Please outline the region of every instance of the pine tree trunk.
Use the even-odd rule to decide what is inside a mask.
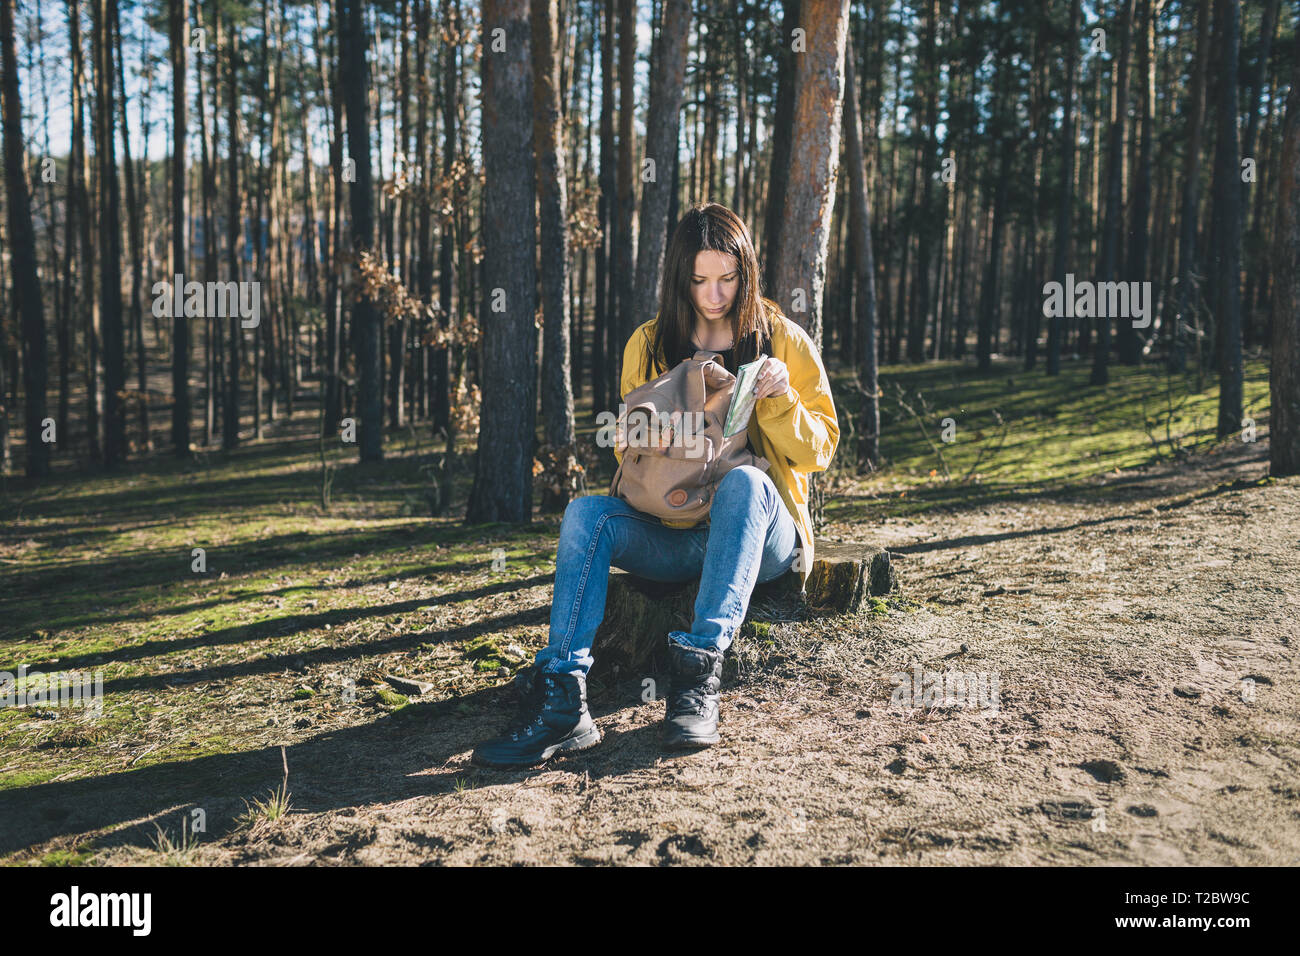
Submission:
[[[142,234],[143,203],[136,203],[136,173],[130,152],[124,67],[116,74],[119,99],[116,112],[119,119],[123,161],[123,177],[125,184],[128,239],[131,264],[131,284],[129,324],[137,351],[137,371],[138,397],[141,431],[141,451],[151,450],[148,416],[147,374],[143,336],[137,333],[142,329],[142,273],[144,256]],[[119,64],[125,63],[118,10],[114,3],[110,28]],[[125,442],[125,405],[123,409],[124,425],[123,441]],[[125,395],[125,364],[124,360],[123,390]]]
[[[269,217],[267,211],[268,189],[273,181],[273,169],[276,164],[273,144],[268,158],[267,113],[274,111],[277,98],[269,63],[270,27],[270,5],[262,4],[260,65],[257,86],[260,91],[256,137],[259,145],[255,180],[250,173],[250,185],[255,184],[255,199],[251,223],[254,261],[253,275],[259,289],[271,286],[270,267],[271,244],[264,223]],[[252,373],[254,398],[253,421],[255,438],[260,441],[264,436],[265,391],[264,386],[263,343],[268,327],[273,327],[273,316],[251,330],[253,341]],[[272,312],[273,307],[264,311]]]
[[[107,468],[116,468],[126,459],[125,419],[125,364],[120,266],[121,260],[120,203],[115,151],[114,66],[112,28],[117,0],[93,0],[93,8],[96,102],[96,149],[99,202],[100,304],[102,319],[104,375],[104,457]]]
[[[415,14],[416,40],[415,70],[416,74],[416,163],[423,200],[416,203],[415,214],[415,292],[422,302],[430,302],[433,286],[433,268],[431,230],[432,220],[432,199],[427,192],[432,182],[428,124],[430,89],[430,76],[426,74],[432,0],[416,0]],[[417,350],[417,394],[415,412],[417,417],[428,417],[430,413],[429,390],[429,347],[425,339],[431,331],[429,318],[421,318],[416,333],[419,346]]]
[[[926,328],[931,305],[930,300],[931,283],[929,278],[936,227],[932,214],[932,193],[934,164],[938,148],[937,132],[939,87],[940,81],[936,45],[938,10],[937,0],[925,0],[922,52],[924,67],[925,135],[920,172],[922,182],[921,213],[918,224],[917,269],[918,282],[914,284],[915,308],[910,318],[907,347],[908,361],[921,362],[925,357]]]
[[[996,84],[993,124],[995,141],[999,156],[999,164],[993,199],[992,226],[981,292],[977,329],[977,345],[976,352],[978,368],[982,371],[990,371],[1000,304],[1000,281],[1008,199],[1008,184],[1014,141],[1008,129],[1007,114],[1009,95],[1006,90],[1008,66],[1004,60],[999,63]]]
[[[150,108],[152,101],[154,71],[151,67],[148,72],[144,96],[140,98],[140,113],[142,152],[139,174],[138,194],[145,197],[139,216],[139,233],[142,238],[142,261],[139,267],[145,277],[154,275],[156,243],[153,238],[153,213],[149,198],[152,194],[152,164],[149,151],[152,123]],[[135,339],[138,389],[141,395],[140,424],[144,446],[148,450],[153,449],[151,426],[149,415],[148,360],[144,339],[145,300],[137,295],[138,306],[135,311]],[[141,58],[152,61],[152,52],[148,44],[150,34],[141,30]],[[128,102],[123,92],[123,103]],[[127,125],[124,118],[124,130]]]
[[[1273,267],[1278,283],[1278,304],[1273,320],[1270,383],[1270,474],[1280,477],[1300,474],[1300,55],[1300,42],[1296,42],[1292,69],[1292,76],[1285,114],[1280,166],[1279,221],[1273,245]]]
[[[1045,147],[1045,103],[1047,99],[1048,67],[1046,52],[1048,21],[1044,11],[1038,15],[1034,44],[1030,121],[1033,131],[1030,194],[1032,198],[1027,216],[1026,232],[1029,249],[1021,286],[1022,292],[1018,303],[1023,315],[1023,350],[1025,371],[1035,369],[1038,357],[1038,344],[1042,315],[1040,294],[1042,278],[1039,227],[1039,211],[1041,204],[1041,173]]]
[[[203,233],[203,266],[205,283],[216,281],[218,264],[215,232],[216,184],[217,166],[215,158],[216,146],[217,84],[213,84],[213,106],[210,133],[208,111],[200,61],[196,58],[195,82],[201,135],[201,182]],[[215,444],[218,398],[221,378],[218,368],[220,347],[215,335],[216,325],[213,318],[205,310],[204,329],[204,446],[210,448]],[[185,233],[182,228],[182,245],[178,251],[175,244],[176,224],[173,219],[173,254],[174,266],[185,261]],[[182,6],[182,43],[184,34],[183,15],[185,0],[178,0]],[[210,59],[216,64],[216,41]],[[196,3],[196,13],[201,13],[201,4]],[[177,207],[173,204],[173,217]]]
[[[103,403],[101,384],[103,375],[101,351],[100,303],[96,288],[93,232],[95,227],[90,196],[92,185],[92,169],[86,138],[84,111],[86,83],[85,61],[80,28],[81,10],[79,0],[70,0],[70,48],[73,74],[72,85],[78,90],[77,107],[74,112],[74,151],[77,182],[77,216],[80,244],[79,268],[81,276],[80,307],[85,317],[83,334],[86,350],[85,376],[88,450],[90,459],[96,462],[102,461]]]
[[[687,46],[691,17],[690,0],[665,0],[662,27],[658,43],[659,55],[652,74],[644,156],[655,161],[655,178],[643,184],[637,254],[635,285],[631,306],[636,325],[653,317],[659,306],[659,289],[668,234],[675,224],[667,219],[673,192],[673,174],[677,161],[677,149]]]
[[[324,430],[325,435],[337,435],[342,415],[341,370],[342,328],[342,231],[343,160],[342,105],[337,95],[337,39],[338,32],[337,10],[329,5],[331,28],[327,31],[321,21],[319,3],[314,3],[313,8],[315,19],[319,72],[319,91],[330,115],[329,166],[331,171],[329,198],[326,205],[325,252],[321,258],[326,276],[325,303],[325,329],[326,349],[323,374]],[[327,35],[329,39],[329,55],[324,54]],[[336,70],[330,70],[327,64],[334,64]]]
[[[71,344],[69,339],[70,319],[63,297],[65,289],[58,238],[58,205],[55,197],[56,187],[52,184],[44,193],[46,197],[45,210],[48,265],[53,301],[52,313],[55,325],[59,382],[58,401],[54,417],[56,423],[55,440],[62,439],[66,434],[66,419],[68,408],[69,365]],[[45,48],[37,43],[41,97],[41,110],[44,115],[50,115],[51,109]],[[47,159],[54,157],[50,142],[50,125],[47,121],[44,125],[42,155]],[[37,5],[35,11],[35,25],[38,35],[45,35],[41,6]],[[29,45],[29,76],[31,71],[30,58],[33,51]],[[68,211],[65,205],[64,216],[66,221]]]
[[[470,523],[503,521],[529,523],[532,509],[532,468],[537,400],[537,383],[535,165],[531,151],[520,152],[517,145],[530,140],[532,105],[529,0],[487,0],[483,7],[483,22],[503,32],[497,49],[491,41],[484,43],[482,85],[484,106],[482,132],[484,175],[482,234],[484,239],[482,333],[482,404],[474,480],[465,519]]]
[[[1071,0],[1069,25],[1065,34],[1066,53],[1065,64],[1066,73],[1062,112],[1060,159],[1062,169],[1059,201],[1055,231],[1052,280],[1064,284],[1068,266],[1073,220],[1072,215],[1076,142],[1074,111],[1074,99],[1076,88],[1076,63],[1078,48],[1078,27],[1080,15],[1080,0]],[[1046,371],[1049,376],[1059,374],[1064,335],[1064,316],[1057,315],[1049,318]]]
[[[637,5],[631,0],[617,0],[618,15],[619,93],[619,113],[615,243],[611,252],[614,270],[611,339],[611,354],[620,356],[635,327],[653,316],[635,314],[632,293],[634,275],[633,246],[633,231],[636,197],[634,181],[634,165],[641,154],[636,142],[634,119],[637,101],[634,80],[636,47]]]
[[[456,238],[460,234],[455,217],[450,217],[441,222],[439,258],[439,287],[440,321],[444,329],[450,328],[453,319],[459,320],[465,302],[474,300],[455,296],[457,275],[456,262]],[[444,132],[443,177],[449,177],[459,152],[457,103],[460,93],[459,41],[445,49],[443,84],[443,120]],[[451,357],[449,348],[441,348],[434,351],[434,375],[437,384],[434,399],[433,430],[449,426],[451,403]],[[458,0],[450,0],[448,6],[449,28],[459,34],[462,24]]]
[[[1217,72],[1218,108],[1218,131],[1213,180],[1213,234],[1211,268],[1214,284],[1216,339],[1220,389],[1216,433],[1221,439],[1241,429],[1243,402],[1242,325],[1239,281],[1240,277],[1241,206],[1239,139],[1237,125],[1237,91],[1239,20],[1238,0],[1215,0],[1215,30],[1220,58],[1220,68]]]
[[[541,405],[546,441],[553,451],[571,446],[575,439],[573,396],[570,381],[569,305],[567,295],[569,243],[566,163],[561,109],[554,51],[557,38],[557,0],[532,0],[531,10],[533,57],[534,151],[538,161],[538,200],[540,212],[540,249],[543,326],[543,357],[541,373]],[[572,497],[564,486],[557,493],[548,487],[543,490],[542,510],[562,511]]]
[[[802,0],[801,24],[807,31],[805,51],[795,57],[795,101],[790,138],[800,145],[792,155],[783,207],[781,239],[775,248],[769,246],[768,253],[776,259],[772,294],[787,316],[804,328],[820,351],[822,338],[822,299],[839,149],[849,0]]]
[[[593,371],[593,411],[595,415],[617,403],[619,394],[621,352],[615,344],[612,317],[611,252],[613,248],[615,227],[613,209],[615,193],[614,111],[614,91],[613,54],[615,30],[613,3],[604,5],[604,31],[601,41],[602,104],[599,124],[600,132],[598,218],[600,240],[596,250],[595,279],[595,304],[592,363]]]
[[[856,317],[862,405],[858,425],[858,461],[871,471],[880,465],[878,378],[876,339],[876,299],[871,224],[871,210],[866,180],[862,130],[857,88],[854,81],[856,53],[851,45],[846,49],[844,118],[849,169],[849,202],[855,259],[853,264],[858,288]]]
[[[77,269],[86,267],[77,263],[78,218],[81,214],[80,191],[85,185],[81,182],[84,117],[81,86],[75,70],[69,82],[71,106],[71,138],[68,167],[68,188],[65,201],[64,242],[63,311],[58,332],[60,353],[60,392],[56,434],[67,441],[70,397],[71,354],[76,345],[73,317],[78,312],[79,296],[76,281]],[[70,0],[67,13],[70,43],[75,36],[79,46],[79,0]],[[75,46],[69,55],[76,63]]]
[[[1124,142],[1128,104],[1128,78],[1129,44],[1133,0],[1119,0],[1120,13],[1119,30],[1119,50],[1114,75],[1108,150],[1105,220],[1098,271],[1099,281],[1108,283],[1118,280],[1121,237],[1123,230],[1123,178]],[[1112,317],[1106,314],[1104,308],[1099,308],[1096,318],[1097,339],[1090,379],[1092,385],[1108,384]],[[1118,322],[1131,324],[1131,317],[1115,317]]]
[[[241,251],[244,226],[242,211],[239,163],[241,153],[239,119],[238,69],[240,60],[238,24],[231,22],[227,53],[227,85],[228,191],[227,236],[228,281],[239,283],[242,277]],[[223,449],[230,450],[238,446],[240,421],[240,384],[242,331],[237,313],[228,321],[227,377],[224,396],[225,404],[223,415]]]
[[[764,266],[763,284],[769,295],[776,289],[775,252],[781,241],[785,199],[789,176],[793,136],[783,135],[773,137],[768,189],[766,218],[760,251]],[[794,119],[795,69],[797,55],[792,48],[796,29],[803,25],[801,14],[801,0],[784,0],[782,25],[779,40],[780,59],[778,73],[778,85],[773,122],[774,129],[791,131]]]
[[[1148,281],[1148,252],[1150,241],[1149,223],[1151,202],[1154,126],[1153,114],[1155,93],[1154,20],[1151,0],[1138,0],[1137,10],[1139,29],[1137,41],[1138,61],[1137,75],[1141,85],[1140,139],[1133,185],[1132,212],[1129,233],[1129,250],[1126,277],[1131,282]],[[1117,358],[1125,365],[1139,365],[1142,355],[1142,341],[1132,321],[1122,320],[1118,329]],[[1148,310],[1155,304],[1149,301]]]
[[[339,77],[341,98],[346,112],[348,148],[355,170],[355,180],[349,185],[352,249],[354,255],[373,251],[374,233],[372,173],[369,136],[369,106],[367,92],[370,88],[370,72],[366,54],[370,39],[364,16],[364,0],[339,0]],[[353,332],[359,377],[358,401],[360,422],[359,460],[365,463],[383,459],[382,331],[378,308],[367,296],[356,299],[352,315]]]
[[[751,61],[746,54],[746,29],[750,15],[749,4],[742,1],[733,15],[732,30],[732,39],[734,46],[733,64],[736,73],[735,82],[736,110],[735,115],[735,141],[737,145],[733,158],[733,193],[732,208],[743,220],[746,201],[745,160],[749,154],[750,146],[746,141],[745,122],[751,111],[748,104],[749,68]]]
[[[1182,371],[1186,361],[1186,329],[1191,327],[1190,313],[1197,307],[1197,297],[1191,285],[1196,256],[1197,211],[1199,207],[1200,164],[1204,124],[1206,69],[1209,50],[1210,0],[1199,0],[1196,13],[1197,33],[1196,50],[1193,68],[1190,111],[1184,166],[1178,249],[1178,273],[1174,294],[1170,299],[1174,310],[1172,318],[1172,340],[1168,363],[1172,371]]]
[[[1280,0],[1269,0],[1262,16],[1254,69],[1251,77],[1246,114],[1248,118],[1242,141],[1241,157],[1256,159],[1257,179],[1256,184],[1242,183],[1242,208],[1243,222],[1249,208],[1249,191],[1263,189],[1261,164],[1256,155],[1256,146],[1262,90],[1268,75],[1269,56],[1277,25]],[[1267,267],[1267,254],[1251,256],[1246,266],[1247,278],[1243,318],[1243,344],[1249,348],[1261,340],[1261,317],[1255,307],[1255,290],[1259,282],[1259,273]],[[1274,89],[1270,83],[1270,95]]]
[[[14,28],[14,0],[0,0],[0,62],[3,66],[2,103],[6,195],[16,311],[19,317],[22,340],[26,456],[25,471],[28,477],[41,478],[48,475],[50,467],[50,447],[42,438],[43,422],[47,412],[47,355],[45,318],[36,258],[36,242],[31,212]]]

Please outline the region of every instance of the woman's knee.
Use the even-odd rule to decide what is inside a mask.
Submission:
[[[561,532],[562,539],[576,535],[586,538],[595,530],[601,518],[615,508],[620,499],[607,495],[589,495],[572,499],[567,505],[562,519]]]
[[[610,510],[611,506],[620,499],[607,495],[585,495],[570,500],[566,506],[563,520],[581,520],[591,517],[596,517]]]
[[[720,481],[716,494],[718,498],[729,498],[733,496],[750,500],[763,500],[767,496],[770,480],[762,469],[749,465],[739,465],[726,473]]]

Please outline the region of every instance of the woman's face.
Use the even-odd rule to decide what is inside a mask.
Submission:
[[[705,249],[697,254],[690,282],[691,295],[697,315],[707,321],[716,323],[729,315],[739,287],[739,269],[737,259],[732,255]]]

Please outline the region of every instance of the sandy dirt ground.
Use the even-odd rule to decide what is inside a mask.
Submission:
[[[1258,451],[1242,446],[1188,466],[1123,475],[1075,495],[888,521],[874,528],[831,525],[824,536],[875,542],[895,552],[905,599],[873,612],[772,625],[770,650],[737,646],[724,683],[721,745],[679,757],[661,753],[656,742],[664,704],[641,701],[639,681],[607,689],[592,702],[604,739],[597,749],[530,771],[485,771],[468,762],[475,742],[499,730],[514,699],[507,685],[342,725],[304,729],[287,748],[293,811],[278,821],[235,825],[245,795],[279,782],[282,758],[278,746],[41,785],[0,796],[6,856],[15,863],[95,837],[95,863],[157,862],[146,834],[203,807],[208,832],[182,859],[197,864],[1300,864],[1300,721],[1296,645],[1300,631],[1300,480],[1268,481]],[[549,581],[509,595],[528,620],[539,621],[549,607]],[[925,699],[926,672],[946,675],[938,700]]]

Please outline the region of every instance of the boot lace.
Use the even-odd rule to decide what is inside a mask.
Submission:
[[[674,716],[684,716],[690,714],[702,715],[706,708],[706,688],[693,687],[683,690],[674,692],[669,704],[669,715]]]
[[[674,676],[667,710],[671,716],[682,716],[690,714],[704,714],[708,705],[708,699],[712,693],[712,672],[711,670],[698,674],[693,674],[688,677]]]
[[[706,712],[710,698],[716,691],[712,662],[708,661],[695,666],[688,666],[684,674],[681,669],[671,674],[670,693],[667,709],[668,716],[702,715]]]
[[[521,735],[530,737],[541,730],[544,726],[543,715],[549,702],[549,692],[555,687],[552,678],[545,678],[547,694],[541,701],[536,704],[536,709],[526,701],[521,705],[520,709],[516,714],[508,730],[512,740],[519,740]]]

